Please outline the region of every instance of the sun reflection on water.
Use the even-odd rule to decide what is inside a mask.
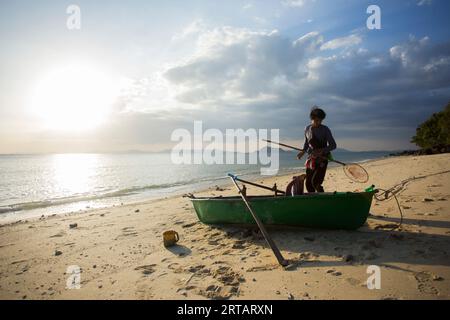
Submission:
[[[92,179],[95,174],[95,169],[99,161],[98,155],[94,154],[58,154],[53,156],[54,178],[55,188],[65,193],[74,194],[83,194],[88,192],[93,188]]]

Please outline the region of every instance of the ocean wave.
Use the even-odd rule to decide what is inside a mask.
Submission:
[[[44,208],[81,202],[123,197],[141,193],[150,190],[162,189],[167,189],[189,185],[195,182],[213,181],[216,179],[195,179],[197,180],[192,180],[173,183],[149,185],[145,186],[136,186],[105,193],[101,194],[88,194],[65,197],[42,200],[43,201],[35,201],[19,203],[4,206],[0,206],[0,214]]]

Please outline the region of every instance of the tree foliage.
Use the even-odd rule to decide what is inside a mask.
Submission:
[[[430,118],[420,125],[416,130],[416,135],[412,138],[411,142],[422,148],[431,148],[439,146],[446,146],[450,145],[450,103],[448,103],[444,110],[438,113],[433,114]]]

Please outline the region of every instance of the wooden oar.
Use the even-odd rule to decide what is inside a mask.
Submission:
[[[247,198],[242,192],[241,188],[239,186],[236,181],[236,177],[232,174],[228,174],[228,175],[232,180],[247,208],[253,217],[265,239],[268,244],[272,250],[278,261],[280,265],[284,267],[288,265],[289,263],[282,255],[278,248],[272,239],[267,232],[264,226],[258,216],[256,215],[251,207],[249,202]]]

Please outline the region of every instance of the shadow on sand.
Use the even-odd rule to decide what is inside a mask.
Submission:
[[[187,247],[183,245],[179,245],[177,244],[175,245],[170,247],[166,247],[166,249],[175,255],[180,256],[178,257],[183,257],[191,254],[192,250]]]
[[[266,226],[269,233],[281,251],[290,255],[298,254],[297,258],[291,259],[291,265],[285,270],[295,270],[299,268],[328,267],[334,267],[348,265],[381,265],[389,268],[398,269],[399,267],[390,264],[400,264],[441,265],[450,266],[450,235],[440,235],[406,231],[396,231],[376,230],[366,225],[355,231],[333,230],[321,230],[287,227]],[[245,241],[259,246],[268,247],[256,227],[216,226],[210,226],[226,233],[227,237],[233,238],[237,241]],[[435,226],[441,228],[450,228],[449,222],[443,221],[435,221],[411,219],[403,219],[403,224],[422,226]],[[377,221],[381,220],[398,223],[399,219],[393,218],[375,217]],[[407,271],[412,272],[411,270],[403,269]]]

